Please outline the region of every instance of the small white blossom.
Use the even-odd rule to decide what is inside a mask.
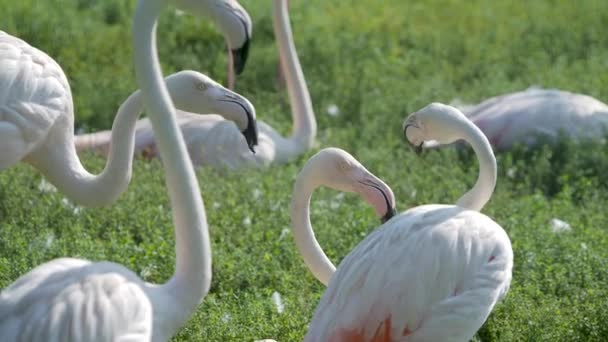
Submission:
[[[550,221],[550,225],[553,233],[559,233],[571,231],[572,229],[569,223],[566,222],[556,218],[552,218]]]
[[[262,194],[262,191],[261,190],[256,188],[256,189],[253,190],[253,194],[252,195],[254,200],[255,200],[259,199]]]
[[[242,225],[249,226],[251,225],[251,218],[249,217],[245,217],[242,222],[244,224]]]
[[[232,317],[229,313],[225,313],[223,314],[221,319],[223,323],[229,323],[227,322],[231,321]]]
[[[54,241],[55,237],[52,233],[48,235],[45,242],[45,248],[48,249],[50,248]]]
[[[212,207],[215,209],[219,209],[221,205],[219,205],[221,204],[217,202],[213,202]]]
[[[57,192],[57,190],[55,186],[49,182],[44,178],[42,178],[38,186],[38,190],[41,192],[45,193],[50,192]]]
[[[82,209],[82,207],[75,205],[69,200],[67,198],[63,198],[62,201],[63,205],[68,208],[71,209],[74,215],[78,215],[81,213]]]
[[[283,228],[281,231],[279,238],[279,241],[281,241],[291,232],[289,228]]]
[[[514,178],[516,174],[516,172],[515,168],[509,168],[507,171],[507,177],[512,178]]]
[[[588,248],[586,244],[586,242],[585,244],[584,242],[580,244],[582,250],[587,250]]]
[[[338,117],[336,116],[340,115],[340,111],[337,105],[333,104],[332,104],[327,107],[327,114],[333,117]]]
[[[282,314],[284,310],[284,306],[280,293],[279,293],[275,291],[272,294],[272,300],[276,307],[278,313],[281,314]]]

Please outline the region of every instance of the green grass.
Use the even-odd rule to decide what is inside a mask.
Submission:
[[[478,168],[473,154],[446,149],[417,158],[404,146],[399,127],[404,116],[432,101],[448,102],[457,97],[472,102],[505,92],[523,89],[533,84],[585,93],[604,100],[608,99],[608,37],[604,31],[608,17],[608,2],[594,0],[517,2],[513,1],[350,1],[291,1],[292,22],[297,46],[314,103],[319,126],[318,146],[342,146],[394,189],[400,210],[427,203],[453,203],[474,181]],[[500,182],[485,212],[503,226],[512,240],[515,257],[514,277],[509,293],[476,336],[475,341],[608,341],[608,230],[606,224],[608,146],[601,144],[573,144],[565,141],[560,147],[528,151],[522,149],[498,157]],[[213,278],[211,292],[175,341],[247,341],[269,337],[282,341],[301,341],[323,289],[303,265],[290,234],[281,239],[282,231],[289,228],[288,204],[294,177],[311,152],[291,164],[262,171],[244,171],[225,176],[200,168],[199,179],[208,214],[213,250]],[[37,189],[42,176],[23,164],[0,173],[0,287],[4,287],[41,262],[63,256],[115,261],[132,269],[149,281],[163,282],[173,273],[174,243],[170,209],[160,164],[137,161],[130,189],[111,207],[74,212],[58,193],[42,193]],[[135,86],[129,43],[130,20],[135,1],[0,0],[4,20],[0,29],[19,36],[53,56],[64,68],[72,85],[76,106],[76,126],[91,130],[109,128],[118,104]],[[255,104],[259,118],[287,133],[290,125],[285,93],[277,92],[275,83],[277,54],[272,35],[270,1],[241,1],[254,18],[254,35],[249,65],[236,87]],[[159,29],[159,49],[165,73],[183,69],[197,69],[223,82],[225,78],[224,41],[209,22],[188,16],[176,16],[171,8],[164,13]],[[371,210],[352,194],[339,199],[336,192],[323,189],[313,195],[312,220],[319,240],[336,264],[378,223]],[[559,234],[552,233],[548,221],[556,217],[571,223],[572,231]],[[278,315],[270,297],[275,290],[282,295],[286,311]],[[84,161],[93,170],[101,170],[105,161],[88,155]],[[339,107],[342,114],[334,118],[325,113],[331,103]]]

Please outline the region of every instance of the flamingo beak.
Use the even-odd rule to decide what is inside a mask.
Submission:
[[[255,155],[255,151],[254,147],[258,144],[258,136],[257,123],[255,119],[253,117],[250,112],[247,112],[248,122],[247,128],[243,131],[242,132],[247,142],[247,144],[250,150]]]
[[[236,74],[239,75],[243,72],[248,58],[250,43],[250,39],[251,38],[247,37],[244,43],[240,48],[236,49],[232,49],[231,51],[233,58],[233,63],[234,69]]]
[[[417,145],[411,144],[407,138],[407,133],[406,135],[407,130],[410,126],[414,127],[418,127],[412,124],[406,124],[404,127],[403,131],[404,137],[406,141],[410,147],[416,154],[418,156],[420,156],[423,150],[423,146],[424,142],[421,142],[421,143]]]
[[[394,207],[390,207],[390,208],[387,212],[381,219],[381,223],[385,223],[386,222],[390,219],[396,215],[396,208]]]

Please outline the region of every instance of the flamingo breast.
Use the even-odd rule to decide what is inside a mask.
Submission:
[[[510,283],[513,255],[509,239],[503,229],[485,215],[453,206],[429,205],[415,208],[393,218],[370,234],[343,260],[332,277],[328,287],[316,310],[305,341],[424,341],[428,340],[455,341],[464,341],[472,337],[486,319],[496,302],[506,294]]]

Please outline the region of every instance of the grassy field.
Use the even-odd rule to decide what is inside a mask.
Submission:
[[[535,85],[581,92],[608,101],[608,2],[595,0],[565,1],[375,1],[369,0],[332,2],[314,0],[289,2],[296,43],[317,114],[319,147],[336,146],[346,149],[393,188],[400,210],[427,203],[452,203],[475,181],[478,165],[472,153],[447,149],[416,157],[403,143],[399,128],[404,115],[433,101],[449,102],[455,98],[470,102]],[[608,146],[600,143],[576,144],[566,142],[557,147],[527,151],[523,149],[498,156],[499,181],[495,194],[483,211],[503,226],[511,238],[515,256],[514,277],[507,299],[497,306],[474,341],[608,341],[608,229],[606,222]],[[292,342],[301,340],[324,288],[306,269],[289,232],[288,205],[295,175],[313,151],[289,165],[224,175],[200,168],[199,179],[208,214],[213,250],[213,278],[211,292],[175,341],[251,341],[262,337]],[[131,188],[112,206],[95,210],[71,207],[59,193],[40,191],[41,175],[23,164],[0,173],[0,288],[37,265],[60,256],[114,261],[126,265],[148,281],[163,282],[173,273],[174,243],[171,215],[160,163],[136,161]],[[130,21],[135,1],[51,0],[0,1],[4,16],[0,29],[19,36],[53,56],[66,71],[74,92],[77,127],[86,130],[109,129],[117,106],[135,85],[130,46]],[[259,118],[288,133],[290,123],[285,93],[276,88],[277,54],[272,32],[270,1],[242,1],[255,22],[250,61],[236,88],[255,104]],[[224,41],[211,24],[193,17],[176,15],[172,8],[166,11],[159,27],[159,47],[165,73],[193,68],[225,82]],[[314,194],[311,218],[321,244],[336,264],[378,223],[371,210],[356,197],[323,189]],[[550,222],[554,217],[570,223],[571,231],[553,233]],[[100,171],[106,161],[89,155],[84,161],[91,170]],[[285,310],[280,314],[270,297],[276,290],[281,296]],[[326,114],[330,104],[340,109],[338,117]]]

